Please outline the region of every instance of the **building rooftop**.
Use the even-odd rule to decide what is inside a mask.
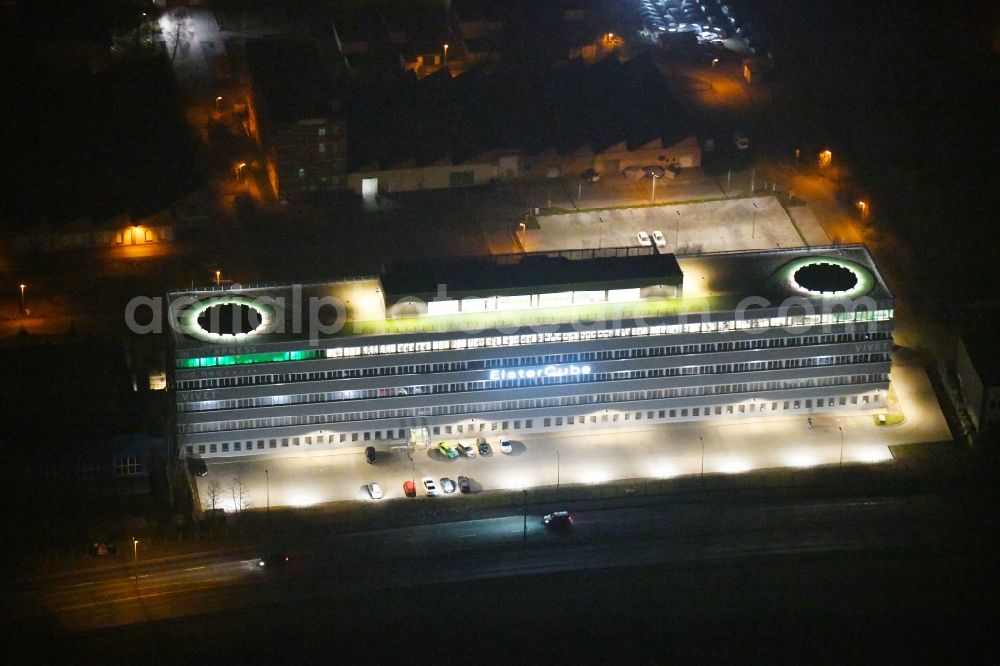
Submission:
[[[247,40],[246,49],[248,65],[258,103],[263,105],[270,119],[277,122],[294,122],[307,119],[329,117],[335,113],[332,102],[336,96],[332,82],[324,70],[322,58],[314,43],[304,40],[274,39]]]
[[[587,66],[580,58],[555,69],[513,65],[491,68],[475,68],[454,78],[445,69],[419,80],[412,74],[398,76],[388,88],[381,84],[361,87],[350,102],[349,169],[387,168],[414,160],[420,166],[448,157],[457,165],[483,152],[497,149],[520,150],[529,155],[552,150],[567,152],[583,149],[599,152],[622,143],[632,150],[659,139],[667,147],[695,134],[695,123],[672,94],[654,60],[644,53],[622,64],[616,55]],[[420,118],[419,122],[400,125],[400,117]]]
[[[996,326],[991,324],[1000,323],[1000,317],[994,316],[992,320],[988,319],[978,323],[975,329],[963,331],[961,338],[976,371],[984,386],[989,387],[1000,386],[1000,359],[996,352]]]
[[[512,329],[535,326],[569,326],[576,322],[663,318],[696,313],[713,318],[729,318],[741,305],[752,309],[811,303],[817,310],[852,299],[870,298],[868,309],[892,309],[892,297],[866,247],[855,245],[680,256],[639,253],[635,248],[610,248],[595,255],[592,250],[555,254],[443,260],[390,268],[380,277],[362,277],[321,284],[185,291],[169,294],[172,314],[182,325],[173,335],[180,359],[219,352],[223,344],[231,355],[242,350],[296,350],[308,345],[319,349],[336,339],[369,336],[404,336],[411,333],[453,333],[458,331]],[[413,297],[429,305],[435,298],[438,284],[445,285],[447,297],[508,298],[528,294],[555,296],[570,291],[637,289],[622,300],[588,301],[561,302],[547,299],[482,311],[433,313],[412,309]],[[197,322],[212,305],[244,304],[262,312],[256,334],[207,335]],[[682,281],[682,295],[658,287]]]
[[[618,288],[627,284],[680,284],[683,278],[680,268],[673,254],[656,254],[649,248],[610,248],[604,251],[590,250],[498,255],[393,265],[380,277],[388,299],[392,301],[404,296],[427,296],[436,294],[440,285],[447,285],[448,293],[457,296],[517,293],[543,289],[547,291],[601,286]]]

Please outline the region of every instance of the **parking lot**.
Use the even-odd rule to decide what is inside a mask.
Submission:
[[[219,486],[215,507],[231,511],[238,498],[232,491],[242,485],[243,501],[251,509],[284,506],[304,507],[345,500],[371,501],[366,484],[378,481],[387,500],[404,498],[403,482],[415,481],[418,501],[455,501],[462,496],[458,491],[428,499],[420,481],[429,476],[440,486],[441,478],[469,477],[472,492],[515,491],[534,487],[573,484],[596,484],[626,479],[661,478],[701,474],[726,474],[776,467],[805,467],[827,464],[845,463],[885,461],[891,458],[890,445],[947,440],[951,438],[926,375],[919,362],[897,362],[892,370],[893,394],[906,419],[900,426],[878,426],[869,412],[843,416],[812,414],[813,428],[807,428],[805,416],[766,416],[598,430],[589,425],[581,430],[513,436],[511,453],[501,453],[496,433],[489,436],[493,455],[449,459],[434,448],[441,439],[454,446],[458,439],[438,437],[426,448],[393,452],[387,444],[379,444],[376,464],[367,464],[363,446],[291,456],[259,456],[208,463],[208,475],[197,479],[202,507],[211,508],[209,485],[215,480]]]
[[[774,196],[764,196],[719,200],[699,203],[612,209],[542,216],[536,217],[539,228],[523,230],[524,243],[526,251],[541,251],[638,246],[637,234],[642,230],[651,236],[654,231],[661,231],[664,241],[662,251],[678,254],[694,254],[709,252],[806,246],[806,240]]]
[[[753,53],[762,47],[765,35],[750,17],[743,0],[634,0],[634,10],[639,26],[639,34],[651,40],[668,38],[672,35],[687,33],[694,35],[699,44],[716,49],[735,48],[736,42]]]

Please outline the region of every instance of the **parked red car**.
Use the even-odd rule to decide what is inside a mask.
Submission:
[[[416,487],[413,481],[408,480],[403,482],[404,494],[408,497],[416,497]]]

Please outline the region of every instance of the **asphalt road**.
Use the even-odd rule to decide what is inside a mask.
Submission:
[[[45,627],[56,635],[78,635],[136,624],[190,617],[223,617],[232,612],[409,588],[508,579],[570,571],[605,571],[650,566],[672,571],[713,562],[729,565],[793,556],[833,555],[847,563],[860,556],[892,552],[932,555],[983,547],[982,535],[997,531],[997,515],[978,511],[967,496],[957,491],[909,494],[852,494],[828,498],[713,496],[701,500],[661,501],[639,507],[589,503],[575,513],[574,527],[556,532],[540,525],[540,516],[531,510],[525,523],[523,515],[337,534],[313,542],[285,545],[292,561],[281,569],[261,570],[256,558],[269,547],[149,561],[97,571],[86,571],[7,583],[2,613],[8,626],[35,631]]]

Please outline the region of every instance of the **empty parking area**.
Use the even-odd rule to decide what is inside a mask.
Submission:
[[[698,203],[611,209],[537,217],[539,229],[530,228],[524,231],[525,250],[541,251],[638,246],[637,234],[642,230],[651,235],[661,230],[665,243],[663,251],[681,254],[804,246],[805,242],[786,212],[774,196],[761,196]]]

